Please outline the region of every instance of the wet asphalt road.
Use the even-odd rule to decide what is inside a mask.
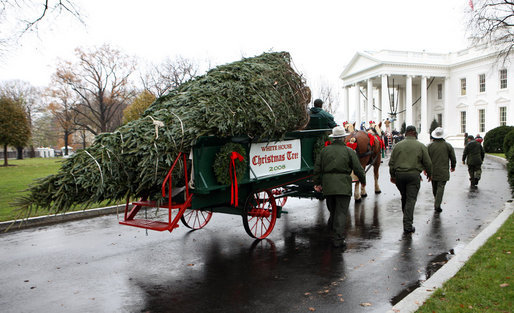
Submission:
[[[501,164],[487,159],[483,166],[483,177],[477,191],[470,191],[466,166],[459,163],[447,186],[441,215],[434,214],[430,182],[422,181],[414,219],[416,231],[411,237],[403,236],[399,193],[394,185],[390,184],[386,158],[381,168],[381,194],[376,195],[368,188],[369,196],[360,203],[351,202],[348,237],[348,250],[344,253],[331,249],[327,242],[325,226],[328,215],[324,202],[307,199],[289,199],[284,209],[290,212],[279,219],[272,234],[264,241],[255,241],[246,234],[240,216],[216,214],[204,229],[192,232],[182,226],[170,233],[150,231],[119,225],[115,215],[39,228],[0,234],[0,312],[312,312],[385,312],[467,244],[494,218],[510,196],[505,169]],[[462,150],[457,150],[457,160],[461,157]]]

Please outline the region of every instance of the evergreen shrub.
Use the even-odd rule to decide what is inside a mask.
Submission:
[[[514,126],[499,126],[487,132],[484,138],[483,146],[484,145],[485,152],[490,153],[507,153],[503,149],[504,138],[510,131],[514,129]]]

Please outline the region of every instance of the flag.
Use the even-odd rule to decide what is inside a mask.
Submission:
[[[469,5],[472,11],[473,10],[474,10],[473,0],[469,0]]]

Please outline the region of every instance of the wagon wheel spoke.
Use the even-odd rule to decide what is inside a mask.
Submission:
[[[187,227],[194,230],[203,228],[210,220],[212,216],[212,211],[207,210],[191,209],[187,209],[181,218],[182,223]]]
[[[243,214],[243,224],[247,233],[252,237],[259,239],[266,238],[272,231],[276,222],[277,210],[274,196],[271,191],[267,190],[265,191],[256,193],[249,195],[246,201]]]

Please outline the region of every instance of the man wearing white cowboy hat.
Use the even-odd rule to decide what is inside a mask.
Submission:
[[[333,247],[346,248],[345,237],[345,231],[346,219],[349,205],[352,194],[352,179],[350,175],[353,171],[363,185],[366,185],[366,180],[365,173],[354,150],[346,146],[343,139],[347,134],[343,126],[337,126],[332,129],[332,134],[328,136],[333,139],[333,143],[323,148],[318,156],[315,164],[313,181],[315,190],[323,193],[326,198],[327,207],[330,213],[330,217],[328,221],[328,226]]]
[[[432,179],[431,179],[433,195],[435,200],[434,205],[434,209],[437,213],[442,212],[441,205],[446,182],[450,179],[449,168],[451,172],[455,172],[456,160],[454,149],[451,144],[445,141],[444,136],[445,136],[444,129],[438,126],[431,134],[433,141],[428,146],[428,150],[432,163]]]

